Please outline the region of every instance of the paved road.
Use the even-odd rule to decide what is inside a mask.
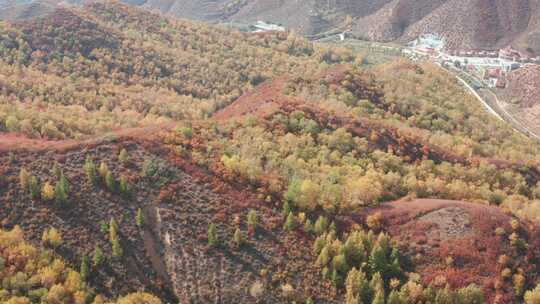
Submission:
[[[540,141],[540,136],[535,133],[522,123],[514,118],[514,116],[505,110],[502,106],[497,96],[491,91],[487,89],[483,89],[482,92],[490,94],[493,98],[495,102],[496,109],[488,102],[473,88],[464,80],[458,75],[454,75],[483,105],[488,111],[499,119],[505,121],[511,125],[515,130],[528,136]],[[498,114],[502,112],[502,116]]]
[[[499,119],[503,121],[505,120],[499,115],[497,111],[496,111],[479,95],[475,89],[470,86],[467,82],[457,75],[456,76],[456,77],[464,86],[468,88],[471,93],[479,100],[488,111]]]

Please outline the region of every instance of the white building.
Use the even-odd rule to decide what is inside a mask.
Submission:
[[[269,23],[262,21],[258,21],[252,26],[256,29],[252,32],[263,32],[274,31],[278,31],[282,32],[285,31],[285,28],[281,26],[275,24]]]
[[[417,39],[408,44],[410,45],[408,46],[415,48],[430,49],[438,51],[440,51],[444,48],[445,44],[445,39],[440,36],[436,34],[432,34],[428,33],[429,34],[424,34],[420,35]]]

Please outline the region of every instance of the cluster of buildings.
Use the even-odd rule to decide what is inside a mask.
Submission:
[[[540,63],[540,57],[532,58],[521,52],[509,47],[496,51],[444,51],[445,42],[444,38],[436,34],[423,34],[409,44],[409,50],[404,50],[408,55],[417,57],[421,56],[433,58],[439,63],[446,66],[450,65],[462,70],[479,80],[489,87],[495,88],[505,88],[507,84],[506,77],[508,73],[521,67],[526,64],[531,64]]]

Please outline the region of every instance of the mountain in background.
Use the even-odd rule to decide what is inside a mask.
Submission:
[[[143,6],[182,17],[213,21],[220,20],[249,21],[264,20],[282,24],[303,34],[313,35],[337,28],[347,28],[351,26],[353,35],[374,40],[407,42],[426,32],[437,33],[445,37],[449,48],[462,50],[475,49],[496,49],[511,45],[521,50],[537,54],[540,50],[540,0],[521,0],[499,1],[476,0],[472,1],[458,0],[371,0],[367,1],[335,0],[324,1],[318,0],[307,1],[261,0],[203,1],[169,0],[147,0]]]
[[[498,49],[510,45],[529,54],[538,54],[540,50],[540,0],[497,0],[493,1],[485,0],[372,0],[364,1],[342,0],[312,0],[306,1],[288,0],[126,0],[124,2],[184,18],[216,22],[230,21],[251,22],[262,20],[281,24],[302,34],[315,35],[337,29],[341,30],[350,29],[355,36],[372,40],[406,42],[413,40],[422,33],[437,33],[445,37],[449,49],[467,50],[482,49]],[[16,16],[22,13],[2,13],[0,8],[0,18]],[[26,9],[36,10],[36,7],[25,4]],[[74,0],[70,3],[79,3],[84,1]]]
[[[54,11],[56,7],[58,2],[53,0],[49,1],[16,0],[0,0],[0,20],[21,20],[28,19],[32,18],[50,13]]]

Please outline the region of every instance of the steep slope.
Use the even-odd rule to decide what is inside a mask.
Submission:
[[[24,233],[18,225],[9,231],[0,230],[0,260],[2,264],[2,270],[0,276],[4,282],[0,300],[4,303],[29,303],[33,302],[66,303],[84,303],[95,299],[94,303],[104,303],[104,298],[100,295],[95,295],[93,288],[85,283],[88,273],[84,271],[78,272],[66,265],[53,249],[34,246],[26,241]],[[160,300],[153,296],[142,292],[138,292],[123,297],[117,301],[108,303],[124,303],[143,302],[149,304],[161,304]],[[58,237],[53,240],[58,241]]]
[[[268,78],[287,73],[310,73],[321,68],[326,60],[323,55],[329,52],[302,39],[286,33],[251,35],[197,23],[162,16],[115,2],[96,2],[81,8],[60,8],[46,17],[0,24],[1,49],[0,74],[0,127],[2,131],[19,132],[31,137],[62,139],[83,137],[123,128],[189,119],[200,119],[227,105],[243,93]],[[333,60],[351,61],[353,57],[349,52],[333,55]]]
[[[205,0],[201,1],[183,0],[178,1],[174,0],[145,0],[143,6],[152,9],[158,9],[159,11],[169,13],[179,17],[201,20],[218,20],[225,16],[226,13],[224,5],[228,3],[228,0]]]
[[[486,49],[501,48],[514,42],[522,33],[538,31],[535,27],[529,28],[529,20],[537,19],[537,13],[531,6],[531,2],[522,0],[510,1],[480,1],[449,1],[441,5],[436,9],[418,20],[408,24],[401,39],[410,39],[424,32],[431,32],[438,33],[447,39],[448,47],[452,49]],[[413,10],[416,6],[409,8]]]
[[[180,17],[208,21],[229,21],[252,22],[263,20],[281,24],[302,34],[313,35],[336,29],[341,30],[352,29],[352,33],[360,37],[381,41],[397,41],[405,43],[414,39],[423,33],[437,33],[444,37],[449,49],[468,50],[489,50],[502,48],[511,45],[522,51],[536,56],[540,51],[540,0],[523,0],[499,1],[477,0],[472,1],[460,0],[414,1],[410,0],[380,0],[360,1],[342,0],[328,1],[316,0],[304,1],[260,0],[230,0],[208,1],[178,0],[125,0],[127,4],[140,5],[151,10],[155,10]],[[35,15],[45,12],[46,2],[35,2],[31,5],[24,3],[15,6],[16,0],[6,4],[12,8],[0,9],[0,17],[11,19]]]
[[[297,303],[390,302],[438,303],[450,298],[454,304],[487,303],[520,303],[539,280],[538,266],[540,246],[536,238],[540,216],[540,145],[489,115],[450,75],[433,64],[400,60],[366,70],[350,51],[319,47],[288,33],[246,34],[166,17],[112,2],[97,2],[83,8],[63,8],[44,18],[0,24],[0,205],[0,225],[8,230],[20,226],[34,247],[41,243],[73,268],[80,268],[87,286],[111,299],[139,290],[151,292],[167,303]],[[54,290],[33,291],[39,277],[14,274],[0,264],[0,281],[9,288],[9,297],[30,293],[36,303]],[[434,2],[411,21],[438,9],[440,2]],[[249,3],[238,2],[238,13],[249,13]],[[375,13],[392,2],[365,7]],[[404,16],[411,12],[407,6],[400,6]],[[19,266],[16,258],[8,265]]]
[[[78,267],[84,256],[94,259],[96,247],[102,251],[104,261],[90,266],[87,282],[99,293],[111,298],[139,290],[146,290],[158,296],[166,303],[177,301],[199,303],[227,303],[250,300],[268,303],[283,303],[290,299],[302,300],[315,295],[324,303],[336,303],[335,291],[326,282],[319,281],[316,268],[309,259],[311,240],[302,234],[290,234],[282,230],[282,217],[248,188],[241,186],[236,189],[184,158],[178,156],[154,136],[149,140],[129,136],[110,141],[106,140],[89,145],[73,146],[66,150],[47,149],[48,153],[18,150],[12,150],[18,154],[1,154],[2,170],[0,201],[5,207],[0,213],[2,227],[10,229],[16,226],[21,227],[30,241],[39,243],[45,230],[52,227],[60,232],[63,242],[54,249],[57,254],[65,258],[69,264]],[[58,186],[61,182],[56,173],[68,179],[69,187],[67,202],[58,202],[58,191],[52,199],[41,193],[41,187],[47,183]],[[22,187],[20,173],[23,169],[36,179],[40,194],[36,195]],[[112,219],[116,220],[122,254],[118,255],[111,238]],[[208,245],[207,232],[211,223],[216,225],[219,245],[213,247]],[[258,223],[255,228],[246,224],[246,216],[250,210],[257,211]],[[88,158],[99,168],[94,184],[89,179]],[[115,180],[113,187],[101,172],[103,165],[99,163],[107,164],[108,170]],[[236,229],[241,229],[245,242],[240,246],[236,245],[233,237]],[[121,162],[117,157],[122,149],[126,149],[129,160]],[[124,192],[121,179],[127,181],[130,193]],[[293,292],[281,289],[286,285],[295,287]],[[144,225],[137,218],[140,211],[144,217]]]
[[[56,7],[56,1],[52,0],[36,1],[23,1],[16,0],[12,1],[0,1],[0,20],[22,20],[29,19],[45,15],[53,11]]]
[[[500,91],[500,100],[509,113],[511,113],[518,120],[523,122],[529,129],[537,134],[540,134],[540,66],[532,65],[512,72],[507,76],[508,84],[506,89]]]
[[[534,107],[540,103],[540,67],[536,66],[528,66],[513,72],[508,75],[508,88],[504,91],[506,99],[510,102],[518,105],[522,108],[530,108]]]
[[[450,49],[498,49],[511,44],[523,51],[536,54],[540,51],[539,0],[488,1],[484,0],[467,1],[463,0],[416,1],[412,0],[386,0],[352,1],[347,0],[327,1],[317,0],[303,1],[259,0],[206,2],[194,1],[162,1],[150,0],[144,6],[183,17],[207,20],[234,20],[246,22],[264,20],[283,24],[287,27],[305,34],[317,34],[336,28],[346,29],[346,16],[351,16],[353,33],[359,36],[375,40],[408,42],[423,33],[438,33],[445,38]]]
[[[96,248],[101,248],[107,262],[92,268],[91,284],[102,294],[112,297],[141,289],[146,289],[166,300],[175,299],[167,284],[168,278],[154,269],[144,250],[145,246],[143,239],[145,232],[137,228],[134,221],[137,209],[143,207],[141,199],[151,201],[158,193],[149,191],[151,187],[133,182],[134,173],[138,175],[143,161],[150,155],[134,143],[126,143],[132,159],[129,166],[115,166],[118,147],[113,144],[106,144],[84,151],[79,148],[62,153],[57,153],[53,150],[44,156],[39,152],[27,152],[19,151],[15,154],[2,153],[3,186],[1,192],[0,199],[5,206],[0,215],[3,227],[10,228],[18,224],[23,230],[30,241],[39,242],[45,229],[52,227],[58,229],[62,236],[63,244],[56,251],[77,268],[84,255],[91,257]],[[94,185],[88,181],[83,168],[87,156],[94,157],[95,161],[108,163],[111,172],[118,178],[122,176],[130,179],[134,196],[130,197],[116,194],[105,187],[103,182]],[[69,184],[68,200],[64,203],[38,196],[33,198],[19,183],[19,174],[22,168],[37,178],[39,190],[47,182],[54,186],[60,182],[53,169],[53,164],[62,171]],[[122,258],[113,258],[111,245],[108,239],[108,223],[113,218],[118,221],[124,254]]]
[[[399,280],[401,292],[413,287],[416,301],[427,301],[447,285],[450,290],[479,286],[485,292],[486,300],[465,300],[461,303],[517,302],[524,290],[533,287],[539,275],[533,266],[538,258],[537,226],[526,220],[521,222],[509,213],[508,208],[525,218],[538,221],[538,201],[520,201],[526,206],[536,206],[536,211],[518,213],[513,203],[520,195],[511,195],[501,203],[503,176],[513,175],[512,180],[516,181],[528,175],[519,163],[513,164],[495,159],[472,159],[454,154],[453,149],[444,149],[417,136],[387,122],[365,117],[367,113],[354,117],[336,111],[327,112],[317,106],[331,106],[323,101],[301,99],[282,92],[300,91],[320,97],[324,90],[316,84],[328,85],[335,95],[326,98],[340,101],[340,84],[379,107],[388,103],[378,86],[364,74],[360,79],[352,77],[347,67],[338,67],[318,76],[314,84],[302,79],[287,80],[282,78],[262,85],[215,115],[221,125],[209,130],[205,128],[194,128],[193,135],[198,145],[193,147],[180,131],[171,133],[166,140],[176,147],[184,157],[192,157],[232,183],[253,185],[267,202],[278,206],[283,201],[282,209],[300,220],[304,231],[313,233],[312,224],[320,213],[335,221],[338,240],[325,234],[315,239],[313,260],[321,269],[321,274],[339,287],[345,276],[342,271],[332,272],[339,263],[342,244],[345,248],[359,226],[389,233],[399,245],[401,268],[409,273],[403,278],[392,270],[385,276]],[[433,197],[470,200],[476,203],[427,199],[407,201],[407,197]],[[513,282],[521,280],[528,283],[515,290]],[[531,181],[534,186],[540,179],[537,171]],[[371,277],[370,266],[363,266],[362,271]],[[410,73],[412,68],[401,66],[401,73]],[[406,77],[397,72],[393,67],[393,77]],[[404,196],[404,201],[383,203]],[[354,259],[346,257],[347,265],[351,266]],[[324,244],[330,244],[328,250],[321,250]],[[231,119],[238,120],[236,124],[229,124]],[[428,67],[417,68],[425,73]],[[517,185],[507,185],[515,190]]]

